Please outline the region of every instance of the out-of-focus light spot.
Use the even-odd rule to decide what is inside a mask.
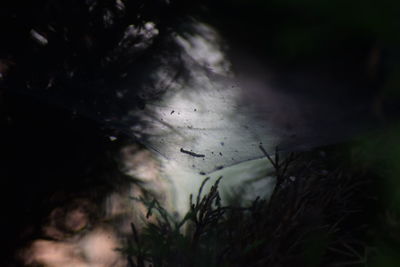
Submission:
[[[111,266],[126,266],[126,262],[121,258],[121,254],[117,251],[115,249],[121,246],[114,232],[106,228],[98,228],[91,232],[87,235],[82,238],[78,243],[87,262],[91,264],[90,266],[108,267]]]
[[[125,10],[125,6],[124,2],[120,0],[116,0],[115,2],[116,4],[116,8],[120,11],[121,11]]]
[[[74,237],[68,240],[62,242],[58,241],[38,240],[33,243],[28,250],[23,253],[24,262],[28,265],[35,265],[39,264],[48,267],[109,267],[113,266],[118,267],[126,266],[126,262],[123,258],[120,253],[115,250],[116,248],[121,247],[114,232],[110,229],[99,227],[81,237]]]
[[[33,39],[34,40],[39,44],[43,46],[46,46],[48,43],[48,41],[46,37],[38,32],[34,29],[31,29],[30,34]]]

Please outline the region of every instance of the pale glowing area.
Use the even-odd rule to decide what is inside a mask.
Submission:
[[[169,193],[174,205],[169,209],[170,213],[175,212],[183,217],[189,209],[189,201],[190,195],[197,196],[200,186],[206,177],[210,177],[210,179],[204,187],[203,194],[208,192],[210,188],[220,176],[221,178],[219,189],[223,205],[230,205],[232,198],[241,202],[236,204],[247,205],[256,198],[260,197],[268,199],[275,185],[275,179],[267,175],[271,167],[267,159],[263,158],[242,163],[216,171],[207,176],[196,173],[191,169],[186,169],[176,162],[170,161],[165,161],[163,165],[163,174],[170,182],[172,186]]]
[[[126,266],[126,263],[119,252],[115,251],[116,248],[121,246],[116,237],[115,233],[109,229],[99,227],[82,236],[78,236],[62,241],[56,241],[40,240],[34,241],[32,245],[23,253],[23,257],[25,260],[25,264],[31,265],[40,264],[49,267],[95,267]]]
[[[271,164],[265,159],[259,159],[264,156],[259,147],[261,143],[267,151],[274,151],[280,139],[274,128],[264,120],[270,116],[270,112],[264,108],[261,113],[248,103],[243,103],[243,95],[247,89],[241,87],[232,74],[230,62],[225,54],[222,38],[211,26],[200,22],[193,22],[184,26],[190,29],[187,33],[178,33],[174,35],[175,41],[182,51],[179,59],[185,70],[186,78],[177,78],[168,66],[161,66],[151,74],[153,78],[153,89],[145,88],[144,94],[149,93],[145,90],[163,91],[162,97],[148,102],[144,109],[132,111],[131,115],[140,118],[143,122],[142,127],[132,126],[132,133],[148,147],[155,155],[143,157],[138,154],[125,161],[126,173],[144,182],[148,182],[150,177],[162,177],[155,187],[152,183],[147,187],[157,192],[163,192],[163,199],[168,211],[184,216],[188,209],[190,195],[196,195],[201,184],[208,175],[211,179],[206,186],[205,191],[221,176],[220,190],[225,204],[235,194],[245,201],[254,200],[257,196],[268,197],[274,185],[274,179],[266,177]],[[275,99],[264,98],[266,105]],[[154,167],[159,170],[159,174],[154,173]],[[142,158],[154,158],[151,160],[142,160]]]
[[[189,201],[190,195],[196,196],[201,184],[207,176],[211,178],[203,189],[205,194],[219,177],[223,176],[219,187],[223,205],[229,205],[232,197],[238,200],[240,199],[242,205],[247,205],[251,201],[258,197],[269,198],[275,184],[275,178],[268,176],[272,166],[266,158],[261,158],[240,163],[214,172],[206,176],[198,173],[189,168],[185,168],[182,164],[173,160],[169,160],[154,153],[149,153],[149,151],[134,145],[130,145],[122,149],[121,153],[124,165],[125,172],[129,175],[143,183],[144,187],[171,213],[183,217],[189,209]],[[129,205],[122,209],[120,203],[124,201],[123,196],[114,193],[109,199],[110,203],[108,210],[114,210],[113,214],[129,214]],[[131,191],[131,196],[137,196],[137,192]],[[140,203],[130,202],[130,205],[140,205]],[[143,215],[146,211],[146,207],[142,207]],[[138,210],[136,206],[130,210]]]
[[[24,253],[25,264],[32,265],[37,264],[41,264],[45,266],[52,267],[62,267],[71,266],[84,267],[89,266],[80,255],[79,250],[78,252],[74,244],[63,243],[54,241],[39,240],[34,242],[27,252]]]
[[[135,202],[130,199],[131,194],[134,193],[140,197],[140,190],[134,190],[135,186],[128,186],[127,189],[112,193],[106,197],[103,205],[95,207],[91,206],[92,211],[87,208],[88,202],[84,200],[76,201],[75,206],[79,201],[83,204],[72,209],[55,208],[50,214],[47,222],[42,228],[43,237],[53,239],[51,240],[39,239],[34,241],[26,248],[21,251],[20,257],[24,263],[29,266],[35,266],[37,265],[49,267],[95,267],[128,266],[125,257],[115,249],[123,247],[124,236],[128,236],[131,232],[130,223],[133,222],[140,228],[144,222],[144,216],[146,209],[143,204]],[[94,212],[98,216],[91,218]]]
[[[144,109],[134,112],[134,116],[141,118],[143,122],[143,127],[132,127],[132,133],[149,148],[166,159],[177,162],[182,168],[191,168],[194,173],[210,173],[223,167],[232,166],[238,163],[258,158],[264,156],[258,147],[262,143],[268,151],[274,150],[280,139],[273,127],[264,120],[265,116],[261,114],[250,105],[241,103],[243,89],[236,84],[233,79],[216,75],[212,76],[208,71],[192,64],[193,59],[189,55],[182,55],[182,60],[188,64],[190,73],[191,79],[173,87],[163,94],[162,99],[148,103]]]
[[[176,38],[177,43],[181,45],[190,56],[200,65],[205,67],[209,70],[215,73],[223,75],[231,75],[231,66],[225,55],[223,51],[223,41],[221,37],[216,30],[215,30],[210,26],[204,23],[198,22],[192,24],[192,33],[187,33],[184,35],[177,35]]]
[[[149,192],[171,213],[183,217],[188,212],[190,195],[196,196],[201,184],[206,177],[211,177],[210,181],[206,185],[203,192],[207,192],[217,179],[222,176],[223,178],[220,183],[220,191],[223,205],[229,205],[231,196],[241,200],[244,206],[257,197],[269,197],[275,184],[275,179],[268,176],[271,166],[266,157],[244,162],[213,172],[207,176],[199,174],[191,168],[186,168],[181,164],[173,160],[169,160],[145,149],[141,149],[135,145],[131,145],[122,149],[121,153],[124,167],[125,173],[142,182],[144,187]],[[109,198],[110,204],[108,210],[114,210],[113,214],[129,214],[129,203],[124,209],[120,207],[124,200],[122,195],[114,194]],[[137,192],[131,191],[131,196],[137,197]],[[130,205],[140,205],[141,203],[134,203],[130,202]],[[142,207],[143,215],[146,211],[145,207]],[[130,208],[132,210],[137,210],[136,206]]]
[[[114,249],[121,246],[112,230],[105,229],[100,228],[96,229],[80,240],[79,244],[86,259],[89,262],[94,266],[121,266],[124,262],[121,258],[121,254]]]

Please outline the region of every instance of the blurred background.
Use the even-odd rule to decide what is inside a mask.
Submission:
[[[332,99],[336,110],[321,112],[312,129],[318,131],[317,125],[324,125],[324,116],[334,117],[341,109],[342,100],[349,119],[342,125],[339,120],[329,136],[311,147],[331,145],[324,150],[345,153],[344,157],[335,157],[331,164],[345,164],[347,169],[373,180],[373,185],[364,194],[374,199],[362,207],[368,226],[363,240],[373,252],[373,257],[364,256],[360,261],[346,264],[361,266],[398,266],[400,262],[400,149],[399,101],[400,95],[399,9],[400,2],[385,0],[381,1],[251,0],[190,1],[168,0],[135,1],[125,0],[53,0],[0,2],[0,170],[2,190],[0,200],[2,215],[0,226],[3,231],[1,249],[3,266],[19,266],[15,259],[15,251],[40,235],[41,228],[54,207],[65,205],[78,197],[101,203],[102,197],[125,183],[127,178],[121,170],[118,154],[121,148],[132,142],[132,136],[126,135],[125,126],[106,120],[114,116],[118,118],[126,111],[125,106],[140,109],[153,99],[143,97],[133,89],[129,104],[114,96],[115,91],[129,83],[140,85],[147,82],[147,74],[156,64],[155,55],[165,54],[174,60],[177,48],[167,40],[174,33],[193,34],[193,29],[186,26],[193,20],[208,24],[221,35],[220,48],[230,59],[231,73],[239,77],[267,77],[272,84],[298,99],[311,96],[314,101]],[[282,145],[289,149],[302,142],[310,142],[314,135],[296,142],[290,140]],[[250,103],[259,95],[250,90],[244,103]],[[153,98],[162,98],[164,92],[159,92]],[[83,98],[86,102],[78,103]]]

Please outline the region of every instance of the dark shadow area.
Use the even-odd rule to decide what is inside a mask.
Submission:
[[[105,130],[95,122],[81,117],[74,116],[69,112],[20,95],[6,95],[2,96],[1,132],[0,136],[1,156],[0,173],[1,177],[1,195],[0,199],[2,215],[0,226],[3,230],[1,250],[2,254],[1,266],[18,266],[12,264],[16,250],[25,245],[39,234],[42,226],[49,213],[56,207],[62,207],[78,199],[88,199],[96,205],[100,204],[106,194],[122,184],[128,179],[120,172],[116,159],[117,144],[110,141],[109,137],[112,132]]]

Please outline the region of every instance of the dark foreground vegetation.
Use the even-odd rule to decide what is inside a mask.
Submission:
[[[218,189],[219,179],[208,192],[202,192],[205,180],[197,195],[190,198],[191,208],[182,221],[178,221],[171,216],[156,201],[148,202],[148,215],[157,214],[157,222],[149,223],[140,234],[132,223],[132,236],[125,248],[120,250],[128,256],[131,266],[365,266],[398,266],[400,260],[398,252],[400,223],[397,211],[387,205],[392,196],[383,194],[386,179],[380,179],[372,166],[360,160],[364,159],[366,149],[359,145],[329,147],[311,152],[287,155],[282,160],[277,156],[269,158],[274,167],[273,175],[277,178],[277,184],[270,199],[257,198],[250,206],[240,207],[235,205],[221,206]],[[398,186],[394,191],[398,192]]]

